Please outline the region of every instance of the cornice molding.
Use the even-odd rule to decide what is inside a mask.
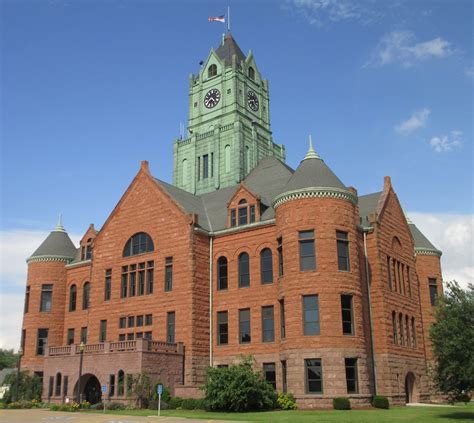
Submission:
[[[349,191],[344,189],[327,187],[310,187],[296,190],[283,193],[276,197],[272,204],[273,208],[275,209],[279,206],[289,201],[290,201],[308,198],[329,198],[340,199],[344,200],[349,201],[355,205],[357,205],[358,201],[356,196]]]
[[[442,251],[436,249],[424,248],[418,248],[416,247],[414,248],[415,252],[415,256],[422,255],[430,256],[434,256],[441,257],[442,253]]]
[[[54,255],[41,255],[39,256],[29,257],[26,261],[28,264],[34,262],[43,262],[62,261],[67,263],[72,262],[73,258],[68,256]]]

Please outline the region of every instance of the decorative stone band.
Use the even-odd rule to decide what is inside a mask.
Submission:
[[[415,247],[415,256],[420,255],[434,256],[441,257],[442,253],[442,251],[435,249],[423,248],[419,248]]]
[[[272,204],[275,209],[282,204],[290,201],[308,198],[331,198],[340,199],[352,202],[355,206],[358,202],[357,197],[352,193],[350,191],[338,188],[320,187],[310,187],[302,189],[286,192],[276,197]]]
[[[26,261],[28,264],[32,262],[44,262],[59,261],[63,261],[68,263],[72,261],[73,259],[74,258],[68,256],[52,255],[43,255],[39,256],[29,257]]]

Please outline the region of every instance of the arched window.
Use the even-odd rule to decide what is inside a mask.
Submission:
[[[226,173],[230,172],[231,166],[230,164],[231,160],[231,149],[230,145],[226,145],[224,149],[224,153],[225,169],[225,173]]]
[[[266,248],[261,251],[260,255],[261,261],[261,284],[268,284],[273,282],[273,275],[272,256],[272,252],[270,248]]]
[[[228,288],[228,265],[227,258],[223,256],[218,259],[217,266],[217,289],[220,290],[224,290]]]
[[[395,345],[398,344],[398,338],[397,323],[397,319],[395,311],[393,311],[392,314],[392,341]]]
[[[255,71],[253,67],[249,67],[248,70],[248,75],[250,79],[255,80]]]
[[[77,298],[77,288],[75,284],[70,287],[69,306],[69,311],[71,312],[76,310]]]
[[[123,370],[119,370],[117,379],[118,381],[118,396],[123,396],[124,394],[124,389],[125,375]]]
[[[240,205],[244,204],[248,204],[247,203],[246,199],[241,199],[238,204]]]
[[[61,383],[62,377],[61,373],[58,372],[56,375],[55,395],[56,396],[60,396],[61,394]]]
[[[250,269],[249,256],[248,254],[244,252],[239,255],[238,262],[238,269],[239,287],[249,287],[250,285]]]
[[[217,66],[214,64],[212,64],[208,69],[208,78],[210,78],[217,75]]]
[[[185,185],[187,184],[188,180],[188,161],[187,159],[183,159],[182,164],[182,184]]]
[[[132,236],[127,242],[124,248],[123,255],[125,257],[131,256],[144,253],[151,252],[154,250],[154,245],[152,239],[147,233],[141,232]]]
[[[88,282],[86,282],[83,287],[83,294],[82,309],[85,310],[89,308],[90,296],[90,283]]]

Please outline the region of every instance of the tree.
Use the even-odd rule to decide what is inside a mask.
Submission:
[[[31,376],[26,372],[20,372],[18,382],[18,395],[16,395],[16,388],[17,372],[6,375],[4,382],[5,385],[9,385],[9,389],[1,400],[8,403],[14,399],[19,400],[25,400],[29,401],[34,400],[40,401],[42,388],[41,381],[39,377],[35,375]]]
[[[435,312],[436,322],[432,325],[430,333],[435,361],[435,381],[441,392],[447,395],[450,402],[468,399],[474,390],[474,285],[469,284],[467,290],[460,288],[457,282],[447,282],[447,289]]]
[[[271,385],[264,379],[262,372],[252,370],[252,357],[246,357],[239,365],[232,365],[227,368],[209,368],[207,374],[207,379],[204,387],[205,393],[205,402],[207,407],[212,410],[229,411],[240,411],[258,410],[275,408],[277,396],[275,391]]]
[[[15,368],[17,364],[18,356],[18,355],[14,353],[13,349],[8,350],[6,349],[1,349],[0,347],[0,370],[1,370],[5,368]]]
[[[127,383],[128,387],[127,392],[129,396],[134,396],[136,403],[137,407],[142,408],[146,408],[152,396],[152,387],[151,383],[150,378],[147,374],[143,373],[136,374],[127,374],[128,378]]]

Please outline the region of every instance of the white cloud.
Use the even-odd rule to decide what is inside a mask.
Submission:
[[[22,320],[24,293],[27,275],[27,265],[25,261],[45,239],[49,232],[42,231],[22,230],[2,230],[0,233],[0,273],[1,277],[0,296],[0,348],[17,348],[19,345]],[[73,242],[77,245],[82,235],[74,234],[69,234]]]
[[[462,138],[463,132],[455,130],[456,131],[451,131],[450,135],[445,135],[435,136],[430,139],[430,144],[434,151],[438,153],[449,152],[462,146]]]
[[[474,283],[474,214],[466,214],[430,213],[410,212],[408,214],[410,218],[430,241],[439,249],[443,252],[441,260],[442,266],[443,277],[445,281],[457,280],[462,287],[466,288],[469,283]]]
[[[364,67],[378,67],[397,62],[401,63],[403,67],[408,68],[421,61],[432,58],[444,58],[452,54],[454,51],[449,42],[439,37],[423,42],[417,42],[416,38],[413,32],[409,31],[393,31],[383,37],[374,50],[369,60],[365,63]]]
[[[395,126],[395,130],[399,133],[403,135],[407,135],[411,133],[416,130],[425,126],[431,112],[428,108],[423,108],[423,109],[413,112],[411,116],[406,120]]]
[[[470,78],[474,78],[474,66],[472,66],[470,67],[465,69],[465,75]]]

